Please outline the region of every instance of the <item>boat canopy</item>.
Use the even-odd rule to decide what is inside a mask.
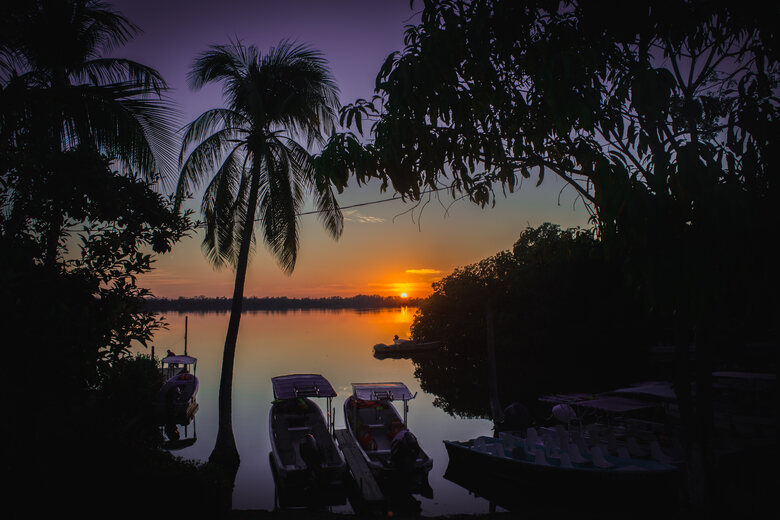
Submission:
[[[272,381],[274,396],[277,399],[293,399],[301,397],[335,397],[337,394],[326,378],[318,374],[292,374],[289,375],[273,377]]]
[[[197,361],[197,359],[193,357],[182,355],[178,355],[174,356],[167,356],[161,360],[162,363],[171,364],[182,364],[186,365],[195,364]]]
[[[595,399],[576,403],[576,405],[595,409],[607,412],[618,413],[624,413],[649,408],[655,407],[656,403],[615,396],[605,396]]]
[[[359,400],[402,400],[406,401],[415,397],[403,383],[397,382],[390,382],[386,383],[352,383],[354,397]]]
[[[618,389],[609,393],[613,394],[617,394],[629,396],[648,397],[668,401],[676,401],[677,397],[672,384],[667,382],[649,382],[644,384]]]

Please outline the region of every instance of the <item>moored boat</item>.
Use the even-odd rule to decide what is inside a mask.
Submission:
[[[278,494],[283,497],[298,495],[301,499],[310,498],[301,495],[315,490],[332,489],[317,496],[337,495],[346,473],[346,463],[332,436],[333,427],[332,400],[337,394],[326,378],[318,374],[292,374],[272,378],[274,400],[269,413],[269,425],[272,450],[271,455],[272,468],[277,479]],[[327,420],[320,408],[311,398],[326,398]]]
[[[635,507],[637,503],[647,504],[646,508],[667,508],[676,502],[678,472],[675,466],[657,461],[618,457],[605,454],[598,447],[586,455],[579,452],[573,444],[565,450],[503,432],[500,438],[480,437],[467,441],[444,441],[450,461],[444,477],[512,511],[534,509],[537,505],[543,508],[570,507],[577,511],[589,509],[604,510],[616,508]]]
[[[375,357],[382,357],[401,356],[434,351],[440,348],[442,344],[440,341],[417,342],[412,340],[407,340],[397,339],[391,344],[387,344],[381,343],[374,345],[373,349]]]
[[[408,401],[415,397],[403,383],[397,382],[387,383],[352,383],[353,394],[344,402],[344,415],[348,432],[355,439],[363,457],[372,472],[380,482],[405,485],[411,493],[431,494],[427,476],[433,465],[432,459],[420,446],[415,436],[408,428]],[[403,419],[399,414],[392,401],[399,401],[403,403]]]
[[[154,403],[155,413],[159,424],[177,424],[186,425],[197,410],[198,406],[196,399],[199,383],[196,374],[197,359],[193,357],[184,355],[169,355],[161,360],[161,372],[165,381],[156,396]]]

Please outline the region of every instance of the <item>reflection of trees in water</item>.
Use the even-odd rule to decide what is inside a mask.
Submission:
[[[475,264],[460,268],[434,285],[434,293],[421,306],[412,326],[412,334],[416,340],[442,340],[445,345],[441,353],[415,361],[415,372],[424,391],[435,394],[434,404],[450,414],[471,417],[489,417],[488,374],[485,321],[485,306],[492,303],[494,314],[498,388],[502,406],[518,400],[533,409],[538,397],[547,393],[580,391],[587,392],[603,391],[644,376],[643,352],[649,343],[648,324],[639,322],[634,299],[621,288],[620,271],[611,268],[601,253],[601,245],[587,233],[575,230],[561,230],[556,226],[546,224],[538,228],[525,230],[511,252],[504,252]]]

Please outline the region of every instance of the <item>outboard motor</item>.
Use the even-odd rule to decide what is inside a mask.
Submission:
[[[391,443],[390,466],[396,469],[409,473],[414,471],[415,462],[421,451],[419,444],[415,436],[408,430],[402,430],[394,437]]]
[[[318,477],[322,474],[323,457],[319,450],[315,439],[312,434],[306,434],[301,440],[299,445],[300,453],[302,459],[314,476]]]

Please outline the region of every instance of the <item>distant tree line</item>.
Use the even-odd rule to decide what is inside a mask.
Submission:
[[[423,300],[419,298],[403,298],[396,296],[364,295],[360,294],[352,297],[343,297],[337,296],[318,298],[256,297],[244,298],[243,311],[277,311],[313,309],[369,309],[390,308],[406,306],[418,307]],[[146,307],[149,311],[170,311],[187,312],[227,311],[231,309],[232,299],[224,297],[198,297],[190,298],[180,297],[178,298],[151,298],[147,300]]]

